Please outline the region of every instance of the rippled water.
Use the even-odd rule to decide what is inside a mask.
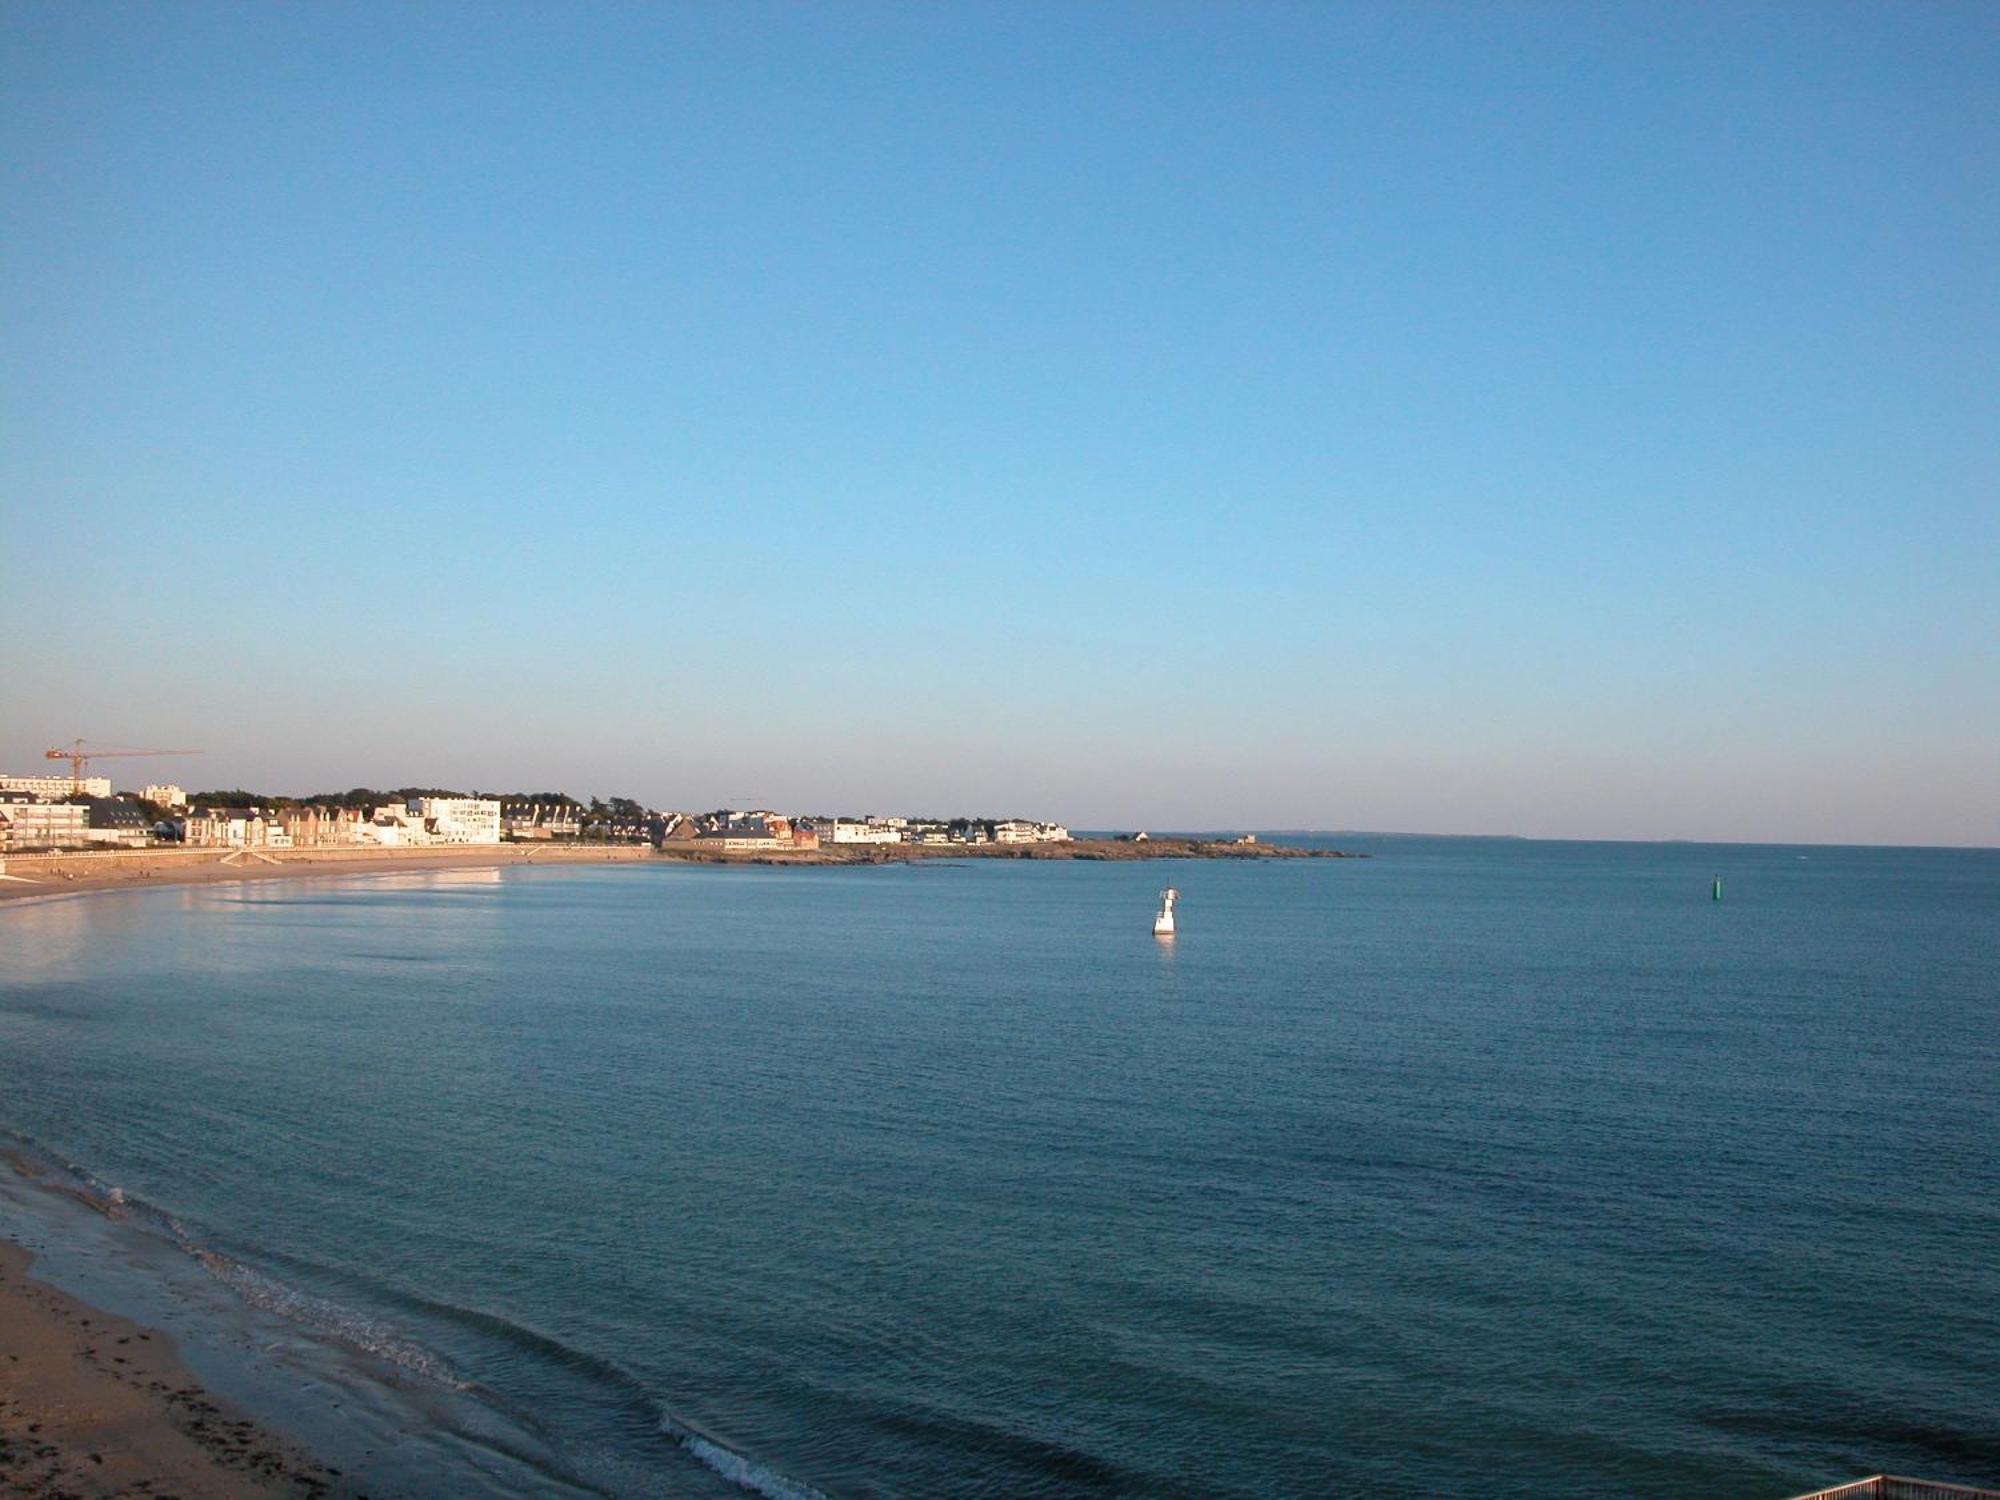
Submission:
[[[1143,864],[980,863],[827,870],[619,867],[450,873],[153,891],[0,909],[0,1126],[134,1198],[128,1232],[210,1252],[203,1281],[364,1358],[408,1395],[491,1412],[520,1468],[482,1482],[529,1491],[559,1476],[616,1493],[1053,1496],[1330,1494],[1771,1497],[1881,1469],[2000,1482],[2000,854],[1379,840],[1369,861]],[[1182,889],[1180,937],[1149,936],[1155,891]],[[444,1466],[414,1480],[407,1466],[382,1482],[469,1493]]]

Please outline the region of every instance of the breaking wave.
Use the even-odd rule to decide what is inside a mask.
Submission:
[[[781,1474],[670,1416],[663,1415],[660,1420],[661,1430],[674,1439],[688,1452],[721,1477],[745,1489],[773,1500],[828,1500],[819,1490]]]

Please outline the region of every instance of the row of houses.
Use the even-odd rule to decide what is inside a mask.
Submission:
[[[148,785],[140,801],[110,796],[75,797],[68,778],[0,777],[0,850],[130,847],[167,843],[234,850],[333,847],[421,847],[583,839],[699,848],[728,853],[798,852],[839,845],[945,845],[1016,844],[1068,841],[1071,833],[1060,824],[1027,820],[789,817],[773,810],[657,813],[623,797],[585,808],[567,796],[524,799],[446,796],[392,797],[375,806],[304,805],[231,807],[194,804],[177,785]]]
[[[768,809],[747,813],[725,810],[700,816],[677,815],[657,843],[689,842],[723,852],[769,852],[855,845],[905,845],[935,846],[1066,842],[1073,836],[1059,823],[1026,820],[934,820],[871,816],[859,820],[834,817],[788,818]]]
[[[654,842],[662,847],[690,847],[712,852],[739,853],[801,852],[820,848],[820,834],[803,820],[796,821],[769,809],[747,812],[721,810],[706,814],[671,813],[660,819]]]
[[[372,807],[293,806],[273,809],[194,807],[176,822],[180,842],[195,847],[260,848],[371,847],[393,848],[499,844],[502,840],[501,804],[492,798],[424,797]]]
[[[726,810],[696,818],[681,838],[735,851],[863,845],[947,845],[1020,844],[1070,841],[1071,833],[1062,824],[1027,820],[934,820],[871,816],[861,819],[822,817],[788,819],[772,811],[742,813]]]
[[[997,820],[973,819],[933,820],[879,819],[870,818],[856,825],[831,820],[832,842],[905,843],[929,846],[948,845],[1025,844],[1072,841],[1070,830],[1058,823],[1019,819]]]
[[[111,797],[51,801],[0,791],[0,851],[19,853],[66,849],[141,848],[168,842],[212,848],[403,847],[499,844],[502,840],[498,801],[472,798],[422,798],[370,808],[295,806],[277,808],[196,806],[155,822],[138,802]]]

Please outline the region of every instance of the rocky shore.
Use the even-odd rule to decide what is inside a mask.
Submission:
[[[887,864],[934,860],[1014,860],[1135,861],[1193,859],[1259,860],[1264,859],[1363,858],[1367,855],[1327,849],[1244,842],[1231,838],[1163,837],[1145,839],[1079,839],[1053,843],[949,845],[841,845],[794,853],[722,854],[701,850],[693,845],[666,845],[661,856],[697,862],[802,865]]]

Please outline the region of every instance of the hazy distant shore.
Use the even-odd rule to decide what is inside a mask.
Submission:
[[[1165,838],[1144,841],[1088,839],[1051,844],[918,846],[848,845],[791,853],[729,854],[688,845],[648,846],[594,846],[533,843],[392,850],[323,848],[261,851],[225,859],[226,851],[212,848],[154,850],[8,857],[0,887],[0,901],[66,896],[85,892],[246,881],[528,865],[569,866],[672,861],[701,864],[806,866],[871,865],[941,859],[988,859],[1121,861],[1208,858],[1233,859],[1362,857],[1336,851],[1208,839]]]

